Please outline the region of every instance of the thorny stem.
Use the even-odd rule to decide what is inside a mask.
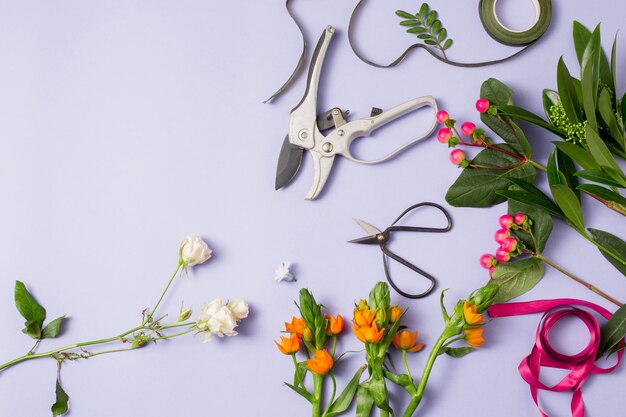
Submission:
[[[533,256],[543,261],[565,275],[582,285],[586,287],[593,292],[597,294],[616,305],[619,307],[623,307],[623,304],[615,299],[584,280],[578,277],[546,258],[540,254],[533,253]]]

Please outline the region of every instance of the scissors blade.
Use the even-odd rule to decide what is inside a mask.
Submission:
[[[348,241],[351,243],[357,243],[368,244],[377,242],[377,235],[383,232],[378,229],[370,224],[362,220],[358,219],[353,219],[368,235],[368,236]]]
[[[298,146],[291,144],[289,140],[289,136],[287,135],[284,140],[280,152],[276,170],[275,187],[276,190],[282,188],[291,182],[299,169],[302,161],[303,153],[304,149]]]
[[[319,152],[312,151],[310,153],[313,159],[314,173],[314,177],[313,182],[305,199],[308,200],[313,200],[320,194],[328,178],[334,162],[335,155],[327,156],[322,156]]]

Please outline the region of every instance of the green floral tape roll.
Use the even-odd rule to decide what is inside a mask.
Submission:
[[[507,27],[499,20],[496,11],[496,5],[498,0],[480,0],[479,7],[479,15],[485,29],[494,39],[501,43],[514,46],[519,45],[528,45],[535,41],[545,33],[549,26],[552,14],[552,5],[551,0],[532,0],[534,4],[536,12],[535,22],[530,28],[523,30],[514,30]]]

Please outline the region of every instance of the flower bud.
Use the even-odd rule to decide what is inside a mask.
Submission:
[[[510,233],[508,229],[500,229],[496,231],[494,237],[496,242],[500,244],[507,238],[510,237]]]
[[[501,244],[501,248],[505,251],[510,253],[515,251],[517,248],[518,242],[515,238],[509,237],[505,238]]]
[[[490,283],[476,291],[474,295],[469,300],[470,304],[476,305],[477,311],[479,313],[486,311],[491,305],[494,299],[498,292],[499,288],[498,284]]]
[[[500,262],[505,263],[509,261],[511,257],[510,253],[509,252],[501,248],[496,251],[496,259]]]
[[[446,123],[449,119],[449,115],[447,111],[443,110],[441,110],[437,112],[436,117],[437,121],[442,124]]]
[[[476,101],[476,110],[481,113],[484,113],[489,109],[490,105],[489,100],[485,98],[480,98],[480,99]]]
[[[451,151],[450,156],[450,161],[455,165],[459,165],[464,161],[465,161],[465,152],[459,149],[455,149]]]
[[[375,284],[374,288],[370,291],[368,304],[370,309],[376,310],[387,309],[390,304],[390,298],[389,285],[385,282],[380,281]]]
[[[304,329],[303,334],[303,338],[308,342],[312,341],[313,339],[313,334],[311,330],[308,327]]]
[[[513,219],[514,220],[512,216],[508,214],[506,214],[499,217],[499,224],[505,229],[510,229],[513,223]]]
[[[181,310],[178,318],[178,322],[183,322],[190,318],[192,314],[192,308],[188,308]]]
[[[145,346],[146,342],[145,338],[141,337],[142,338],[135,339],[131,346],[131,349],[141,348],[141,347]]]
[[[514,218],[515,224],[519,225],[520,226],[524,224],[527,221],[528,217],[528,216],[523,213],[517,213]]]
[[[471,137],[472,133],[476,130],[476,127],[474,123],[470,122],[464,122],[461,127],[462,134],[468,137]]]
[[[448,143],[449,139],[452,137],[452,133],[450,129],[446,127],[447,128],[442,128],[438,131],[437,136],[438,141],[443,144]]]
[[[360,311],[369,310],[369,307],[366,300],[362,299],[361,299],[358,304],[357,309],[358,310]]]
[[[398,306],[395,306],[391,308],[390,317],[390,322],[393,323],[394,323],[399,320],[402,314],[402,308]]]
[[[494,259],[493,255],[489,254],[485,254],[480,257],[480,265],[484,268],[488,269],[492,266],[495,259]]]
[[[386,325],[388,315],[387,314],[387,309],[385,308],[381,308],[376,311],[376,320],[379,325],[380,328],[384,327],[385,323]]]
[[[181,243],[179,250],[179,262],[186,267],[201,264],[211,258],[212,252],[206,243],[199,236],[194,234],[185,238]]]

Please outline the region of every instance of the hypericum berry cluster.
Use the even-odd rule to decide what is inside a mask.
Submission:
[[[519,256],[524,248],[524,245],[510,230],[522,230],[531,233],[532,222],[526,214],[522,213],[517,213],[514,217],[508,214],[502,215],[499,219],[499,223],[501,228],[496,231],[494,237],[496,241],[500,246],[496,251],[495,257],[491,254],[485,254],[480,257],[480,262],[481,266],[489,270],[490,276],[498,263],[506,263],[512,258]]]

